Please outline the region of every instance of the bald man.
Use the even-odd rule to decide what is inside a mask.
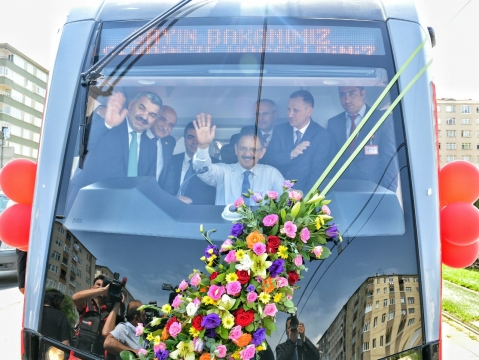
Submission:
[[[177,141],[170,134],[177,121],[177,115],[174,109],[170,106],[164,105],[161,113],[158,119],[153,124],[149,130],[148,136],[157,142],[157,155],[156,178],[160,186],[163,187],[164,185],[166,173]]]

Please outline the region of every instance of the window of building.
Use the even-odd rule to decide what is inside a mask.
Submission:
[[[12,89],[10,93],[11,98],[21,103],[23,103],[23,94],[13,89]]]
[[[10,146],[14,148],[14,153],[17,154],[21,154],[21,145],[16,143],[10,142]]]
[[[382,314],[382,318],[381,322],[384,323],[386,319],[386,314],[384,314],[386,313]]]
[[[383,340],[383,336],[380,336],[380,347],[383,347],[383,343],[384,345]]]
[[[456,124],[455,119],[456,118],[449,118],[446,120],[446,124],[449,125],[454,125]]]
[[[414,304],[414,297],[408,297],[408,304]]]
[[[384,287],[384,294],[388,293],[387,292],[387,287]]]
[[[38,150],[36,149],[32,149],[32,157],[36,159],[37,157],[38,159]]]
[[[26,71],[33,75],[34,73],[34,69],[33,65],[27,62],[26,65]]]
[[[37,77],[44,82],[47,82],[47,79],[48,77],[46,73],[38,69],[37,69],[36,73],[36,77]]]
[[[406,287],[405,290],[406,288],[406,292],[412,292],[412,288],[410,287]]]
[[[476,107],[476,113],[478,113],[479,115],[479,105],[477,106]]]
[[[89,287],[90,285],[90,277],[88,276],[86,276],[85,281],[88,285]]]
[[[441,106],[439,105],[437,105],[437,112],[440,113],[441,111]]]
[[[51,254],[52,259],[53,257],[54,259],[59,261],[61,256],[57,251],[53,251],[52,256]]]
[[[455,111],[455,106],[453,105],[450,105],[446,106],[446,112],[450,113],[454,113]]]
[[[441,118],[438,118],[437,121],[438,125],[441,125]]]
[[[446,131],[446,137],[456,137],[456,131],[454,130],[450,130]]]
[[[34,125],[40,127],[42,123],[42,120],[40,118],[34,117]]]
[[[415,312],[415,308],[409,308],[408,311],[409,314],[414,314]]]
[[[26,105],[30,107],[32,107],[32,99],[30,97],[26,96],[25,97],[24,101],[25,105]]]
[[[379,308],[379,301],[376,301],[376,305],[375,303],[376,306],[374,307]]]
[[[48,270],[54,272],[56,274],[58,274],[58,270],[59,270],[58,266],[50,264],[48,264]]]
[[[69,254],[70,253],[70,249],[69,246],[65,245],[64,247],[64,251]]]
[[[446,158],[446,162],[448,163],[454,161],[455,161],[456,157],[453,155],[447,155]]]
[[[467,161],[472,162],[472,156],[468,155],[463,155],[462,157],[462,161],[463,160]]]
[[[42,103],[36,102],[35,103],[35,104],[34,108],[38,111],[43,112],[44,109],[44,105]]]
[[[406,326],[410,326],[414,324],[415,320],[414,318],[408,320],[408,325]]]
[[[403,304],[405,303],[405,297],[403,296],[401,296],[400,300],[402,305]]]
[[[91,255],[89,254],[87,254],[87,261],[91,261]]]
[[[462,143],[462,150],[471,150],[472,148],[472,144],[470,143]]]
[[[66,285],[62,284],[63,283],[58,283],[58,290],[62,292],[63,293],[67,292],[66,291]]]
[[[363,349],[364,353],[365,351],[369,351],[370,350],[369,346],[369,342],[364,342],[363,345]]]
[[[406,309],[402,309],[401,311],[401,315],[406,315],[407,314]]]
[[[462,130],[464,131],[461,131],[461,136],[464,137],[471,137],[471,131],[466,130]]]
[[[81,270],[78,269],[77,271],[77,275],[80,279],[82,275]]]
[[[46,283],[46,287],[47,289],[50,288],[56,288],[56,282],[51,279],[47,279]]]
[[[446,143],[446,149],[448,150],[452,150],[456,149],[456,143]]]
[[[371,312],[372,310],[372,305],[371,303],[366,305],[365,313]]]
[[[389,304],[392,305],[396,304],[395,303],[395,298],[390,298],[389,300]]]
[[[383,301],[383,307],[387,307],[388,305],[388,301],[389,300],[385,299]]]
[[[58,238],[57,237],[55,243],[59,246],[61,247],[63,244],[62,240]]]
[[[462,105],[461,108],[461,113],[466,114],[470,114],[471,112],[471,107],[468,105]]]
[[[471,119],[469,118],[464,118],[462,119],[461,120],[461,124],[464,125],[471,125]]]
[[[395,315],[395,311],[390,311],[389,313],[388,320],[390,320],[394,319]]]
[[[377,327],[378,319],[378,317],[375,317],[373,321],[373,327]]]
[[[370,331],[370,322],[368,322],[364,324],[363,327],[363,332],[366,332]]]
[[[389,293],[394,292],[394,286],[390,286],[389,291],[391,292]]]
[[[39,143],[40,138],[40,134],[36,133],[33,133],[33,141]]]
[[[376,294],[380,294],[380,289],[378,288],[376,292]]]
[[[378,285],[379,283],[380,285],[380,278],[378,278],[376,280]]]

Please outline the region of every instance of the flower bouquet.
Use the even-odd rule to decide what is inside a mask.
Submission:
[[[229,236],[219,248],[211,242],[209,235],[212,230],[206,233],[201,225],[200,231],[208,243],[202,258],[206,265],[206,273],[195,270],[179,284],[176,296],[171,304],[165,304],[158,310],[165,314],[165,318],[156,318],[144,329],[140,324],[136,334],[142,334],[149,343],[149,350],[139,350],[139,359],[179,359],[190,360],[237,359],[248,360],[255,357],[258,352],[267,348],[266,337],[276,330],[275,319],[277,312],[296,313],[296,308],[292,300],[296,284],[301,278],[305,260],[324,259],[330,255],[330,251],[325,245],[329,239],[341,237],[335,224],[329,224],[332,219],[327,203],[331,202],[316,192],[308,199],[303,199],[300,191],[292,190],[293,182],[285,181],[282,195],[270,190],[264,194],[250,192],[244,197],[251,197],[260,206],[254,210],[245,205],[242,197],[233,204],[241,218],[233,225]],[[129,359],[131,355],[122,352],[123,359]],[[145,305],[143,309],[153,306]]]

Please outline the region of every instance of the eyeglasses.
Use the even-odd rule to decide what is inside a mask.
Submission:
[[[263,112],[257,112],[256,115],[258,117],[264,117],[269,116],[275,112],[276,111],[267,111]]]
[[[263,149],[264,148],[253,148],[241,146],[239,146],[238,149],[241,152],[252,151],[250,152],[255,153]]]

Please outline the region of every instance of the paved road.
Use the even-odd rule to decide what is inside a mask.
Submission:
[[[20,358],[20,334],[22,317],[23,301],[23,297],[17,289],[16,278],[0,274],[0,359],[16,360]],[[450,324],[444,320],[442,329],[443,333],[443,360],[479,360],[479,338],[474,334],[467,333],[464,329],[459,329],[456,324]]]

